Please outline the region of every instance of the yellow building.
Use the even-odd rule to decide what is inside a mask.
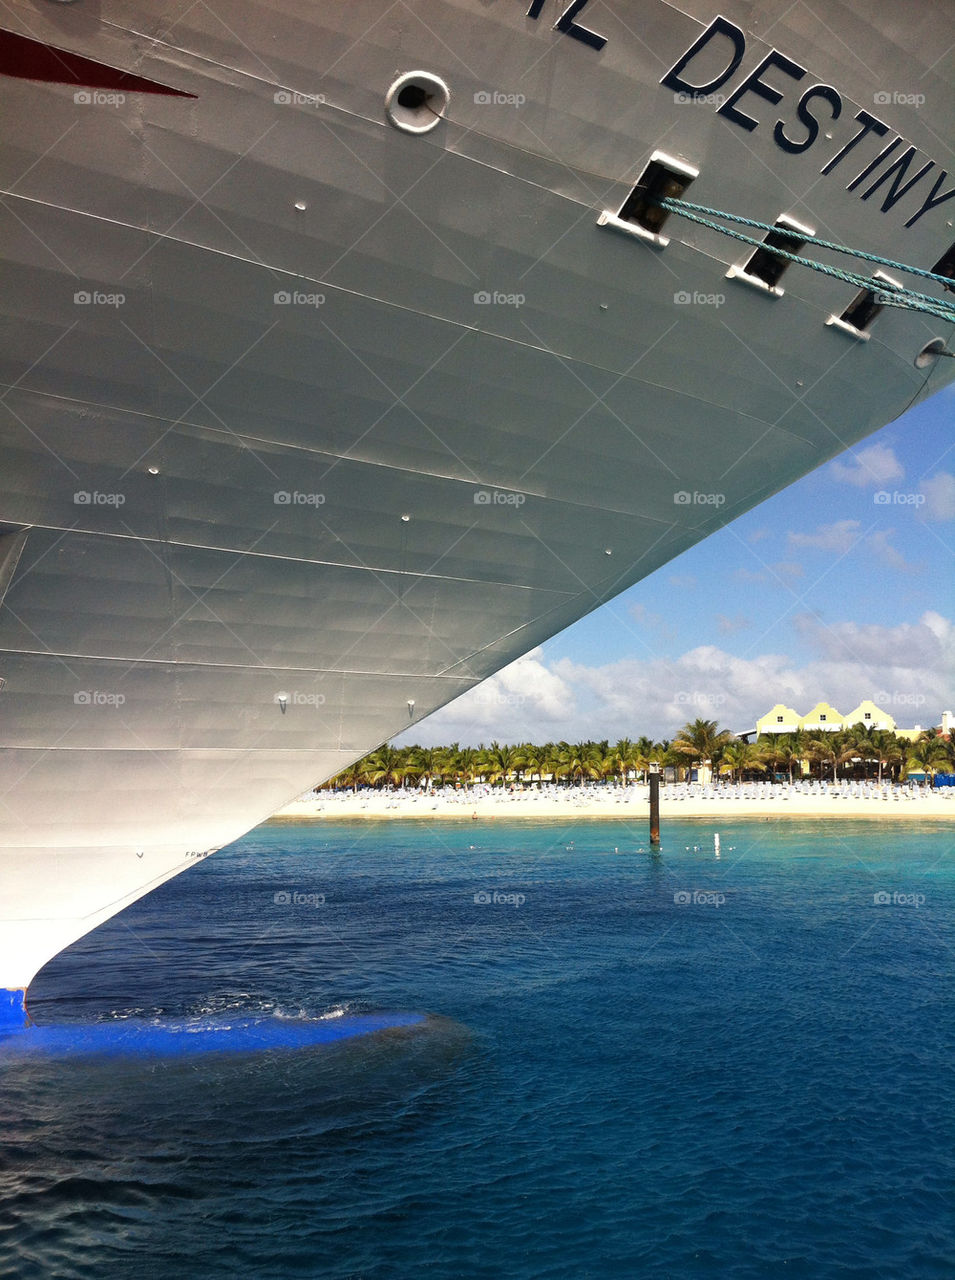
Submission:
[[[799,728],[807,732],[832,731],[840,730],[846,725],[844,719],[840,713],[826,701],[820,701],[804,716],[800,718]]]
[[[848,728],[862,722],[869,729],[896,731],[896,721],[888,713],[881,710],[873,701],[865,699],[845,719],[845,723]]]
[[[768,713],[756,720],[756,734],[787,733],[795,733],[800,727],[800,717],[795,710],[778,702]]]
[[[918,725],[910,729],[899,729],[894,718],[870,699],[865,699],[848,714],[844,715],[826,701],[820,701],[802,717],[791,707],[778,703],[756,721],[756,734],[790,734],[801,730],[811,734],[848,729],[859,723],[870,729],[892,731],[900,737],[913,741],[919,737],[923,727]],[[946,712],[943,716],[943,732],[951,731],[952,723],[951,713]]]

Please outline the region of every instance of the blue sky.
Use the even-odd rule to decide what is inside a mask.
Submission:
[[[937,724],[943,709],[955,709],[955,396],[954,385],[707,539],[399,739],[429,743],[632,737],[642,733],[668,738],[687,720],[702,715],[740,732],[779,699],[803,713],[822,697],[844,712],[872,696],[903,726]]]

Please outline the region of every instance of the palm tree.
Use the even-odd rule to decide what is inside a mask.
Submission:
[[[953,763],[952,743],[932,731],[923,733],[921,737],[909,745],[902,776],[907,778],[910,773],[917,772],[924,773],[930,778],[934,778],[935,773],[947,770]]]
[[[490,747],[483,752],[483,758],[482,762],[484,775],[492,785],[500,779],[502,786],[506,786],[507,778],[519,768],[521,758],[517,748],[506,744],[500,744],[496,741],[492,741]]]
[[[802,770],[802,762],[810,756],[810,738],[804,730],[798,730],[793,733],[782,735],[777,748],[780,762],[787,768],[788,772],[790,785],[794,782],[793,774],[795,766],[799,766],[801,774]]]
[[[876,730],[872,734],[874,758],[877,762],[878,768],[878,784],[882,785],[883,775],[883,765],[893,767],[902,763],[903,759],[903,752],[901,744],[896,734],[889,730]]]
[[[868,776],[868,765],[876,761],[876,735],[880,732],[873,727],[862,722],[857,722],[845,732],[844,737],[846,748],[852,752],[850,759],[858,759],[862,766],[863,777]]]
[[[368,755],[363,762],[363,775],[366,781],[377,787],[379,786],[400,785],[405,777],[405,763],[403,753],[386,743],[376,751]]]
[[[462,746],[454,755],[454,777],[466,787],[472,786],[480,767],[480,754],[471,746]]]
[[[766,758],[765,749],[758,744],[736,740],[727,744],[721,751],[721,769],[729,769],[734,782],[740,781],[743,773],[748,770],[766,771]]]
[[[584,778],[594,778],[600,776],[600,756],[597,744],[590,742],[571,744],[563,742],[558,745],[558,758],[557,775],[569,777],[572,781],[582,782]]]
[[[615,745],[611,753],[614,769],[618,776],[622,785],[626,785],[630,773],[636,766],[636,746],[629,738],[621,738]]]
[[[852,743],[851,736],[839,731],[824,731],[809,741],[809,757],[820,764],[820,777],[823,765],[832,766],[832,782],[838,782],[838,766],[855,756],[855,748]]]
[[[763,753],[763,759],[775,777],[776,770],[778,766],[785,763],[784,748],[786,735],[779,733],[767,733],[759,735],[756,744]]]
[[[406,764],[410,771],[417,772],[418,777],[424,779],[426,788],[430,789],[433,784],[434,776],[440,776],[447,760],[447,749],[441,747],[423,748],[417,747],[412,749]]]
[[[545,758],[543,749],[535,744],[528,743],[522,745],[520,749],[522,761],[522,773],[526,776],[535,777],[542,782],[545,771]]]
[[[685,758],[684,763],[701,765],[709,761],[715,773],[722,750],[734,737],[728,730],[720,730],[715,720],[698,719],[684,725],[673,743],[673,749]]]

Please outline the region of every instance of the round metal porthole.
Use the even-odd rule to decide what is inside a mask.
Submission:
[[[919,353],[914,361],[916,368],[922,369],[933,365],[945,351],[945,341],[939,337],[926,344]]]
[[[445,82],[438,76],[422,71],[412,71],[401,76],[390,86],[385,99],[385,108],[388,119],[397,129],[414,134],[425,134],[438,124],[449,102],[450,92]]]

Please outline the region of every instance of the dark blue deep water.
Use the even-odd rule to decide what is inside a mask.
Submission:
[[[955,947],[954,827],[901,823],[740,823],[722,828],[722,858],[714,859],[711,823],[667,823],[660,857],[646,853],[643,830],[611,822],[406,822],[267,826],[169,883],[51,962],[31,989],[32,1016],[47,1026],[121,1019],[228,1027],[232,1020],[400,1011],[430,1015],[421,1023],[327,1046],[172,1058],[0,1057],[0,1275],[217,1280],[221,1277],[468,1278],[704,1277],[927,1278],[955,1276],[955,1100],[951,985]]]

